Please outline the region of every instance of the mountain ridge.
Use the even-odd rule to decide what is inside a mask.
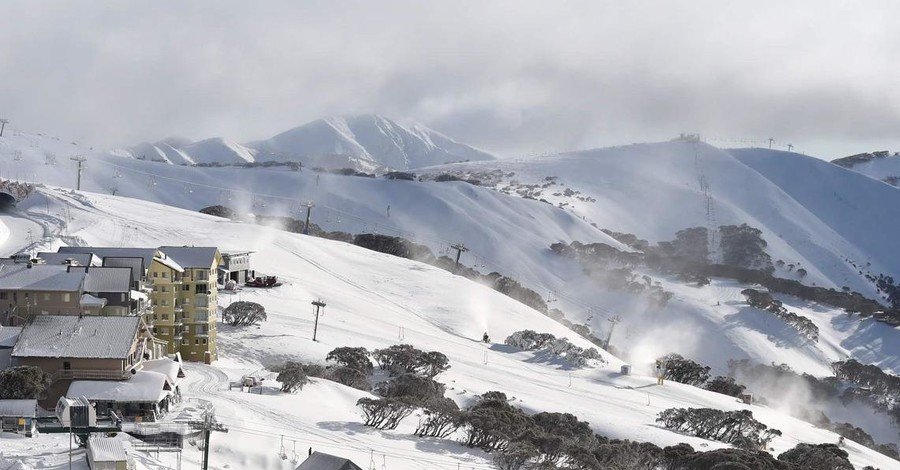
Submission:
[[[498,158],[487,152],[459,142],[422,124],[415,123],[405,126],[376,113],[355,115],[323,117],[281,132],[269,138],[240,144],[223,137],[215,137],[195,142],[180,138],[169,138],[153,143],[142,143],[124,150],[130,157],[180,165],[213,164],[229,165],[271,161],[282,162],[300,162],[307,167],[320,167],[328,169],[352,168],[356,170],[370,172],[401,171],[457,161],[492,160]]]

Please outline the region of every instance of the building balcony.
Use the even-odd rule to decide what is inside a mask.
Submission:
[[[126,380],[132,377],[130,370],[121,371],[113,370],[96,370],[74,369],[58,369],[51,377],[51,381],[62,380]]]

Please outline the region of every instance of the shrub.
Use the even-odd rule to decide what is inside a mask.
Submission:
[[[362,410],[364,417],[364,424],[379,429],[395,429],[403,419],[410,415],[416,406],[401,399],[390,398],[376,399],[364,397],[359,399],[357,404]]]
[[[228,324],[232,326],[249,326],[256,325],[268,318],[264,307],[260,304],[254,302],[242,301],[237,301],[231,303],[224,311],[223,316]]]
[[[340,366],[329,369],[325,372],[325,378],[356,389],[366,391],[370,391],[371,387],[365,374],[357,369],[344,366]]]
[[[445,397],[434,397],[425,402],[422,406],[423,410],[423,417],[415,431],[415,434],[421,437],[430,437],[445,438],[457,430],[462,425],[463,414],[456,403],[452,399]]]
[[[779,455],[777,460],[793,464],[799,467],[821,470],[854,470],[853,466],[848,459],[848,453],[834,444],[821,444],[817,445],[801,443],[795,447]]]
[[[414,374],[407,373],[399,376],[387,381],[379,383],[376,387],[376,393],[387,398],[403,398],[412,403],[417,404],[421,404],[433,399],[443,397],[445,390],[445,386],[431,379]]]
[[[773,437],[781,435],[779,430],[769,428],[762,423],[755,420],[750,410],[724,411],[708,408],[671,408],[659,413],[657,421],[667,428],[699,437],[732,444],[737,447],[750,450],[759,448],[767,444]]]
[[[657,360],[662,362],[665,368],[665,378],[677,382],[696,386],[700,386],[706,382],[710,375],[710,367],[702,365],[691,360],[685,358],[678,354],[672,353]]]
[[[450,368],[446,355],[436,351],[424,352],[407,344],[402,344],[376,350],[372,354],[382,370],[388,370],[391,376],[407,373],[416,373],[431,378]]]
[[[37,366],[17,366],[0,371],[0,399],[41,399],[50,383],[50,376]]]
[[[463,418],[463,426],[465,433],[463,444],[469,447],[477,447],[489,452],[496,450],[503,451],[513,442],[534,426],[530,418],[519,409],[509,404],[505,399],[505,395],[499,392],[493,395],[489,392],[482,396],[481,400],[467,410]]]
[[[504,344],[527,350],[539,350],[548,347],[552,341],[556,339],[554,335],[547,333],[538,333],[532,330],[522,330],[520,331],[516,331],[506,338]]]
[[[342,366],[357,370],[364,374],[368,375],[372,372],[373,368],[368,356],[369,354],[366,348],[360,347],[339,347],[328,353],[326,357],[326,361],[332,361]]]
[[[717,376],[706,384],[704,388],[707,390],[734,397],[740,396],[747,387],[737,383],[733,377]]]
[[[303,364],[297,362],[289,361],[281,367],[276,379],[278,381],[282,384],[281,389],[283,392],[292,393],[298,390],[302,390],[303,386],[308,383],[308,377],[304,369]]]

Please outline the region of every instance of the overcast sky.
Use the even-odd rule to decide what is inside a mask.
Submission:
[[[798,151],[829,159],[860,151],[886,149],[900,152],[900,2],[746,1],[484,1],[247,1],[47,2],[5,0],[0,15],[0,117],[10,118],[12,127],[102,146],[123,145],[175,135],[198,139],[221,135],[240,142],[264,138],[324,115],[378,113],[400,120],[417,120],[458,140],[507,156],[668,139],[682,132],[698,132],[718,146],[741,146],[740,140],[776,138],[776,145],[792,143]]]

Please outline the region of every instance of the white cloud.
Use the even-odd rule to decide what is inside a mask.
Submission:
[[[157,2],[10,2],[5,3],[0,21],[0,112],[18,127],[108,145],[179,135],[198,138],[222,135],[241,142],[265,137],[323,115],[376,112],[400,119],[418,119],[458,139],[508,154],[665,139],[685,130],[728,139],[772,138],[828,159],[876,147],[900,150],[900,90],[894,85],[900,73],[900,29],[890,23],[900,12],[896,2],[647,2],[403,1]]]

